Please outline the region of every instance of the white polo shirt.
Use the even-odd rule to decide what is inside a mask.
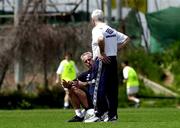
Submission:
[[[93,59],[94,59],[100,55],[100,50],[98,44],[98,38],[102,36],[104,37],[105,41],[105,54],[108,56],[117,56],[117,44],[125,43],[123,42],[129,37],[125,35],[124,34],[117,31],[106,24],[105,23],[101,23],[99,24],[93,28],[92,33],[92,45]]]

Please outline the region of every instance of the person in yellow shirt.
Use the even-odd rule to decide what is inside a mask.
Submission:
[[[59,66],[56,72],[57,76],[56,79],[56,83],[62,82],[62,80],[68,81],[72,81],[72,80],[76,79],[78,72],[79,72],[77,67],[76,66],[75,62],[70,58],[72,58],[72,54],[68,52],[66,53],[65,54],[65,59],[64,59],[61,61]],[[64,102],[64,106],[65,110],[67,108],[69,108],[69,92],[67,88],[64,88],[65,92]]]
[[[139,82],[138,77],[136,72],[132,67],[128,66],[128,61],[125,61],[121,63],[121,65],[123,68],[123,72],[124,82],[126,82],[126,88],[128,99],[129,101],[133,101],[135,104],[136,109],[138,106],[139,108],[140,103],[140,99],[136,97],[137,92],[138,94],[139,88]]]

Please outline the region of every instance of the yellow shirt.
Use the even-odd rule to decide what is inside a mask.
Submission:
[[[75,79],[76,77],[76,69],[75,64],[73,60],[68,60],[70,61],[66,60],[63,60],[63,62],[62,60],[58,69],[57,74],[60,74],[61,79],[63,79],[67,81],[70,81]]]
[[[128,66],[126,66],[123,70],[123,75],[126,80],[127,78],[127,83],[126,83],[128,88],[131,87],[139,86],[139,82],[138,77],[136,72],[132,67]]]

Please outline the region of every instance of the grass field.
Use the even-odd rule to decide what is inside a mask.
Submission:
[[[74,115],[74,114],[73,110],[53,109],[30,110],[0,110],[0,128],[180,128],[180,109],[172,108],[145,108],[135,109],[129,108],[127,109],[120,109],[118,110],[119,116],[119,118],[117,122],[111,122],[103,123],[105,122],[89,123],[69,123],[65,121],[69,119]]]

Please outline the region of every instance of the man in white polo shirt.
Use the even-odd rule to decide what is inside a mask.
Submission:
[[[93,103],[97,112],[96,116],[101,117],[104,113],[108,112],[108,118],[104,119],[104,121],[113,121],[117,120],[117,116],[118,96],[118,87],[117,66],[117,62],[116,58],[117,54],[117,51],[121,49],[129,40],[128,36],[125,35],[117,31],[109,26],[105,23],[104,22],[104,18],[102,10],[97,9],[92,12],[91,17],[91,21],[93,26],[94,26],[92,30],[92,46],[93,58],[95,61],[95,66],[97,66],[96,80],[94,92]]]

